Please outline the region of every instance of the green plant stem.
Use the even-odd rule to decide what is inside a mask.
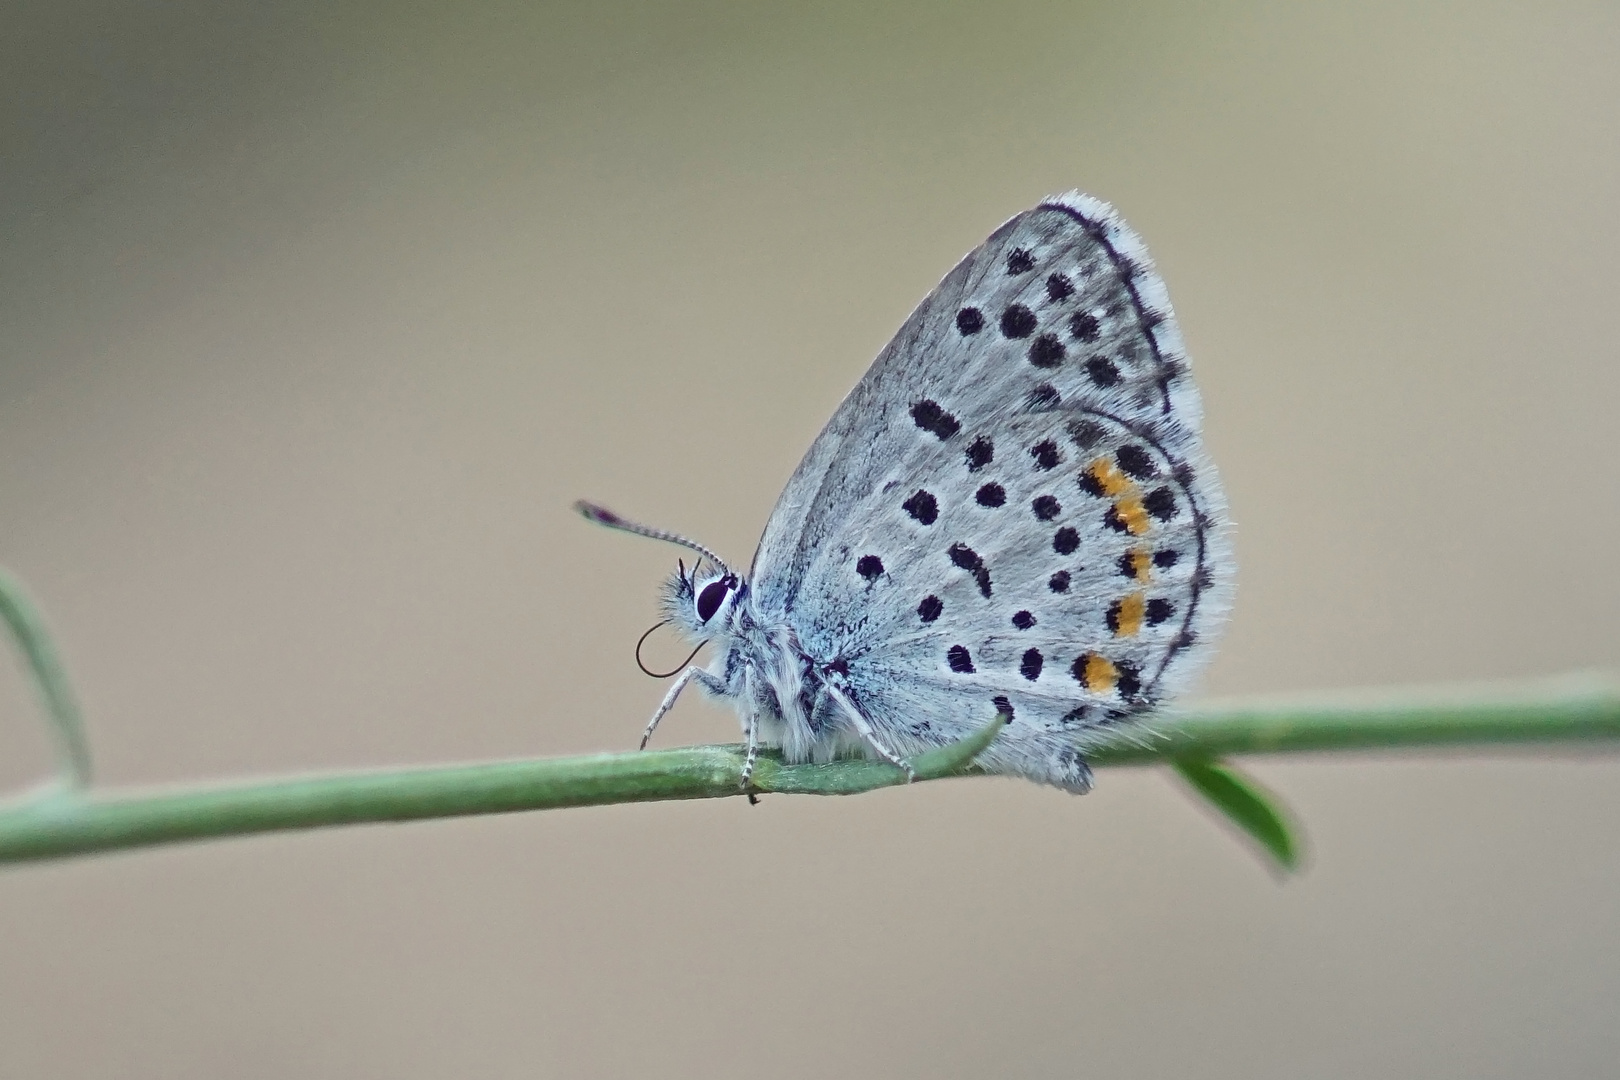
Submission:
[[[701,746],[679,749],[296,778],[152,793],[61,793],[0,806],[0,862],[37,860],[206,838],[319,827],[631,802],[728,797],[740,794],[742,754],[736,746]],[[1578,744],[1620,739],[1620,688],[1600,679],[1574,678],[1509,686],[1435,692],[1412,691],[1380,701],[1349,698],[1314,704],[1216,705],[1166,716],[1154,723],[1151,745],[1104,745],[1088,755],[1096,766],[1163,764],[1178,758],[1212,758],[1235,754],[1467,747],[1486,750],[1514,744]],[[762,755],[751,788],[760,793],[852,794],[904,782],[902,771],[879,761],[847,761],[821,765],[789,765]],[[970,773],[974,739],[917,760],[920,777]]]

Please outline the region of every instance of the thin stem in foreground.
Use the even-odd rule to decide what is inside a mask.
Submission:
[[[36,860],[208,838],[328,826],[648,801],[739,796],[743,754],[736,746],[700,746],[680,749],[284,779],[160,793],[91,794],[22,801],[0,809],[0,862]],[[1496,748],[1516,744],[1587,744],[1620,739],[1620,687],[1594,678],[1567,678],[1517,686],[1405,693],[1398,699],[1300,704],[1216,705],[1166,716],[1154,724],[1150,746],[1102,746],[1088,756],[1095,766],[1158,764],[1231,755],[1411,748]],[[904,772],[886,763],[862,760],[816,765],[787,765],[769,755],[760,759],[750,787],[757,793],[852,794],[905,782]],[[972,773],[973,740],[938,751],[921,776]]]

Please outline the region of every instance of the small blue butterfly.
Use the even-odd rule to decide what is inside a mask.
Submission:
[[[579,510],[599,524],[684,545],[702,557],[690,572],[682,565],[662,589],[665,614],[693,639],[715,644],[713,662],[683,669],[651,719],[642,746],[689,682],[733,703],[742,721],[750,776],[760,746],[779,747],[788,762],[825,761],[854,752],[874,755],[906,768],[906,757],[960,740],[1002,713],[1010,725],[977,760],[982,767],[1083,792],[1091,785],[1085,750],[1180,690],[1208,658],[1233,594],[1234,569],[1224,497],[1200,442],[1201,408],[1167,292],[1140,240],[1107,203],[1070,191],[1012,218],[958,264],[914,312],[816,438],[777,502],[747,576],[690,539],[635,524],[587,502]]]

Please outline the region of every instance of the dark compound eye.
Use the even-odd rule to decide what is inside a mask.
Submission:
[[[715,614],[722,604],[729,590],[735,585],[736,579],[728,575],[705,586],[696,599],[696,610],[700,623],[707,623]]]

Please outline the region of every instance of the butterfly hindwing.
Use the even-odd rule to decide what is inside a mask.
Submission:
[[[844,659],[851,698],[903,750],[951,741],[1007,705],[1016,721],[991,756],[1029,756],[1035,742],[1062,759],[1085,731],[1144,708],[1183,681],[1205,651],[1198,647],[1224,609],[1231,582],[1223,503],[1200,444],[1200,411],[1166,293],[1141,244],[1105,204],[1073,192],[1013,218],[959,264],[918,308],[819,435],[778,501],[755,559],[754,587],[761,610],[786,621],[812,655]]]

